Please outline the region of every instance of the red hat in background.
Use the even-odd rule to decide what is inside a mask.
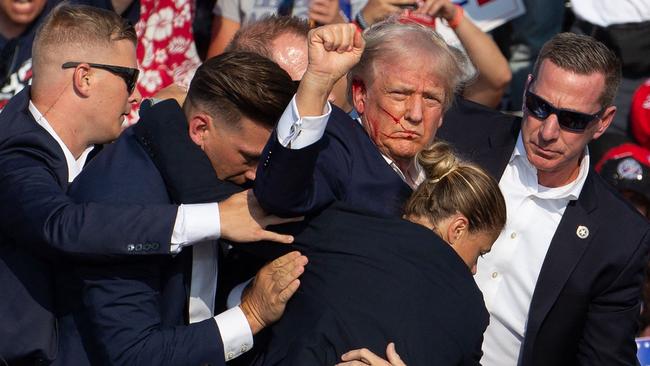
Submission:
[[[607,151],[595,167],[596,171],[607,181],[620,191],[627,190],[635,192],[641,195],[650,201],[650,150],[631,143],[625,143]]]
[[[650,148],[650,79],[648,79],[636,90],[633,96],[630,111],[630,123],[633,137],[642,147]]]

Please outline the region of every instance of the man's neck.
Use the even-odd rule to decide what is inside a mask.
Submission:
[[[579,159],[573,166],[571,170],[567,169],[559,172],[544,172],[539,170],[537,171],[538,179],[538,184],[545,187],[550,188],[556,188],[560,187],[565,186],[575,181],[579,175],[580,171],[580,163],[583,159]]]
[[[48,107],[49,103],[40,103],[36,101],[33,101],[34,105],[66,146],[75,158],[77,160],[90,144],[83,137],[80,129],[75,122],[77,120],[72,116],[64,116],[57,112],[56,106]]]

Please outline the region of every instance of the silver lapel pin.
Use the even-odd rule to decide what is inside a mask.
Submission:
[[[577,236],[581,239],[586,239],[589,235],[589,229],[585,226],[581,225],[577,228],[576,232]]]

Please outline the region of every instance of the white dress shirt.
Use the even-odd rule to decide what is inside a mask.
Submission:
[[[526,331],[529,308],[538,277],[549,246],[569,201],[577,199],[585,182],[589,167],[589,154],[587,148],[581,162],[579,176],[572,182],[559,188],[548,188],[538,184],[537,171],[528,161],[522,139],[520,134],[509,162],[498,184],[505,198],[507,213],[507,219],[505,227],[495,243],[490,253],[479,259],[475,279],[483,294],[487,308],[490,314],[490,323],[484,335],[483,349],[484,355],[481,362],[484,366],[517,366],[522,344]]]
[[[214,240],[220,238],[220,223],[219,208],[217,203],[179,205],[171,239],[170,253],[176,254],[185,246],[201,241],[213,240],[205,243],[197,244],[193,252],[192,275],[189,309],[190,323],[200,321],[213,316],[214,312],[214,303],[217,281],[217,259],[216,244]],[[252,333],[246,317],[238,306],[214,317],[220,331],[223,344],[226,361],[234,358],[249,350],[253,344]],[[78,175],[84,167],[87,157],[93,146],[89,146],[77,160],[46,119],[30,100],[29,110],[36,122],[46,130],[55,140],[63,151],[68,168],[68,183],[72,182]]]
[[[576,16],[593,24],[605,27],[615,24],[638,23],[650,20],[650,1],[646,0],[571,0],[572,9]]]
[[[308,146],[320,140],[324,134],[331,112],[331,106],[328,101],[321,116],[300,117],[294,96],[285,110],[278,123],[277,132],[278,141],[285,147],[292,149],[300,149]],[[423,182],[426,177],[424,171],[414,158],[412,164],[405,173],[401,171],[397,164],[389,157],[381,153],[387,163],[400,177],[405,182],[413,189]],[[356,120],[361,123],[360,119]]]

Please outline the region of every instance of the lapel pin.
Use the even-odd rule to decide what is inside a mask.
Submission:
[[[581,239],[586,239],[589,235],[589,229],[585,226],[581,225],[579,226],[578,227],[576,232],[577,236]]]

